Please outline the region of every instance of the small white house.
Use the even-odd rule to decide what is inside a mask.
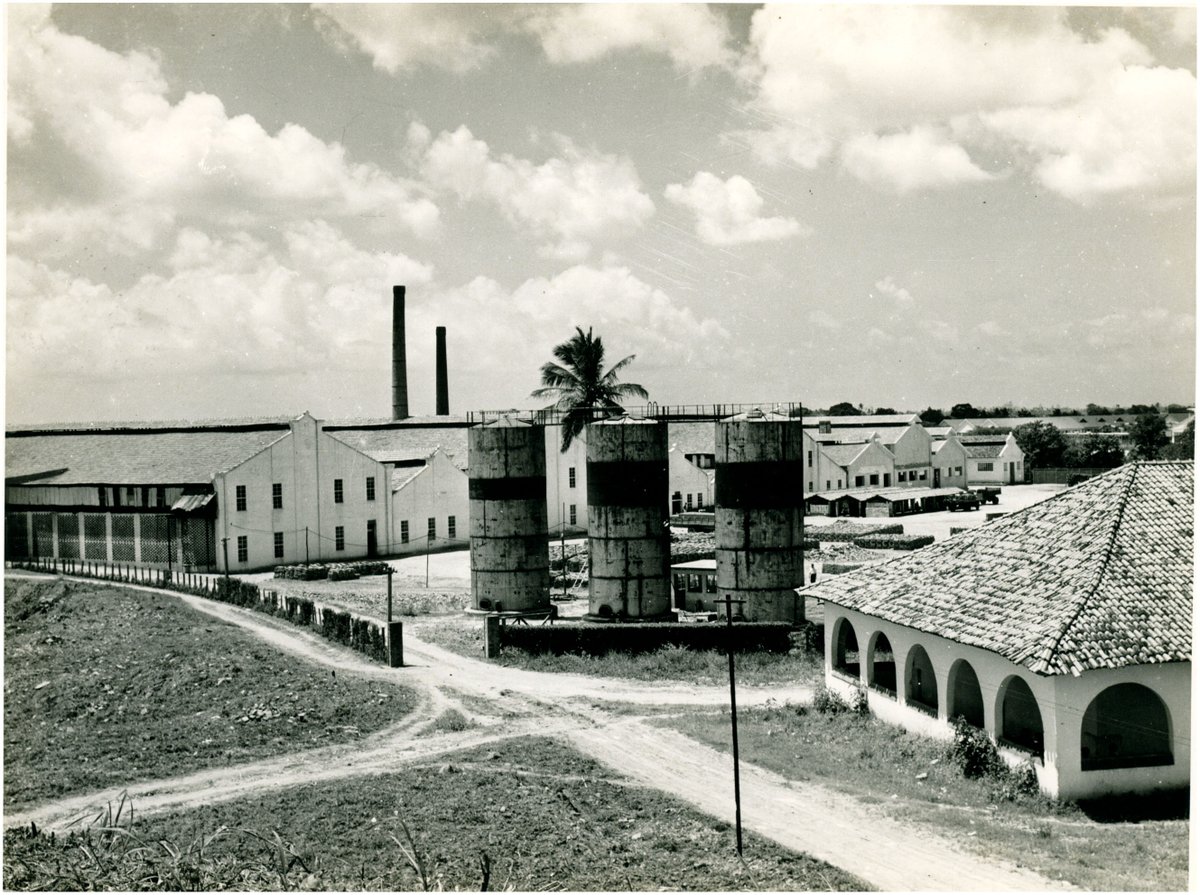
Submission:
[[[429,455],[422,466],[395,468],[391,474],[391,503],[393,526],[391,537],[394,554],[416,553],[468,545],[468,475],[456,465],[439,447]]]
[[[1186,787],[1190,782],[1191,676],[1193,568],[1193,465],[1190,461],[1127,464],[1033,506],[870,569],[827,578],[798,592],[804,597],[824,601],[827,686],[847,696],[862,688],[875,715],[915,731],[948,738],[956,716],[989,733],[1011,764],[1032,760],[1042,790],[1065,800]]]
[[[972,485],[998,485],[1023,483],[1025,474],[1024,453],[1010,431],[1006,434],[990,435],[960,435],[959,438],[966,454],[967,464],[967,484]]]

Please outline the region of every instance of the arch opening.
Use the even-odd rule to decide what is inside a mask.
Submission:
[[[896,684],[897,680],[895,656],[890,642],[884,633],[880,632],[875,637],[869,651],[868,670],[868,683],[873,689],[885,693],[894,699],[896,695]]]
[[[948,688],[948,707],[947,716],[951,719],[961,717],[969,724],[982,730],[984,726],[984,709],[983,698],[977,675],[968,661],[959,658],[952,666],[949,673]]]
[[[1028,684],[1021,677],[1011,676],[1002,685],[1000,692],[1000,706],[997,738],[1003,744],[1031,752],[1038,757],[1044,757],[1044,730],[1040,709]]]
[[[1169,713],[1162,699],[1152,689],[1136,683],[1124,683],[1110,686],[1095,697],[1084,713],[1081,732],[1081,767],[1083,771],[1168,765],[1173,764]]]
[[[833,669],[857,680],[860,675],[860,653],[856,633],[850,622],[844,618],[839,618],[835,626],[833,641],[834,648]]]
[[[939,704],[936,678],[931,660],[923,647],[917,643],[909,652],[906,664],[905,682],[906,680],[905,696],[907,704],[923,712],[937,716]]]

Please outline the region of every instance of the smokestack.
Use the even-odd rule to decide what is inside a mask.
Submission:
[[[449,415],[448,383],[447,370],[446,337],[446,327],[438,326],[435,331],[436,335],[436,415],[443,416]]]
[[[393,285],[393,316],[392,363],[393,419],[404,419],[409,416],[407,390],[405,331],[405,285]]]

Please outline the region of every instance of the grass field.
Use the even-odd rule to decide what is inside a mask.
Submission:
[[[519,649],[505,648],[495,662],[502,666],[554,673],[572,673],[646,681],[669,681],[707,685],[728,684],[728,660],[725,652],[665,647],[652,653],[633,655],[616,653],[600,657],[571,654],[558,656],[531,654]],[[759,653],[741,653],[736,658],[737,680],[750,685],[776,683],[792,685],[815,684],[822,676],[821,656],[813,654],[798,655]],[[483,659],[482,621],[477,618],[415,619],[410,628],[417,636],[469,658]]]
[[[364,578],[341,581],[316,580],[312,581],[266,578],[259,582],[261,587],[289,595],[303,597],[323,604],[337,606],[365,616],[386,620],[387,612],[387,576],[370,576]],[[415,616],[438,615],[459,615],[471,601],[469,590],[454,588],[425,588],[409,580],[402,580],[397,577],[393,582],[393,619],[405,621]]]
[[[794,854],[752,834],[746,837],[746,862],[736,858],[731,828],[662,794],[609,782],[607,771],[569,748],[543,739],[523,739],[443,757],[442,761],[399,774],[309,785],[173,815],[139,818],[125,842],[146,842],[146,852],[105,856],[105,841],[94,833],[90,857],[79,837],[54,841],[15,830],[5,834],[4,879],[5,889],[64,888],[82,878],[97,888],[180,888],[183,881],[204,889],[358,889],[381,890],[480,889],[485,878],[489,889],[593,891],[645,890],[862,890],[864,883],[822,862]]]
[[[70,794],[268,756],[282,749],[295,750],[350,741],[402,719],[415,704],[410,691],[343,676],[335,679],[328,671],[278,653],[237,628],[187,608],[171,596],[88,583],[10,579],[5,582],[4,771],[6,808]]]
[[[1076,806],[1059,804],[1042,796],[1016,793],[1011,787],[986,779],[967,780],[948,756],[947,745],[866,716],[823,714],[790,706],[738,711],[740,758],[795,780],[809,780],[854,796],[879,810],[928,827],[967,849],[1029,867],[1052,879],[1063,879],[1086,889],[1180,891],[1187,888],[1188,854],[1188,821],[1184,819],[1143,821],[1139,823],[1098,823]],[[658,721],[717,748],[729,750],[729,719],[726,713],[680,715]]]

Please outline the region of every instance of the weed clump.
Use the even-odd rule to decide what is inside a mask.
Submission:
[[[970,724],[960,716],[954,720],[954,737],[949,749],[950,756],[967,779],[985,779],[990,782],[989,797],[992,802],[1014,802],[1024,797],[1037,796],[1040,791],[1033,761],[1029,759],[1018,769],[1010,768],[1001,757],[995,744],[986,732]]]

